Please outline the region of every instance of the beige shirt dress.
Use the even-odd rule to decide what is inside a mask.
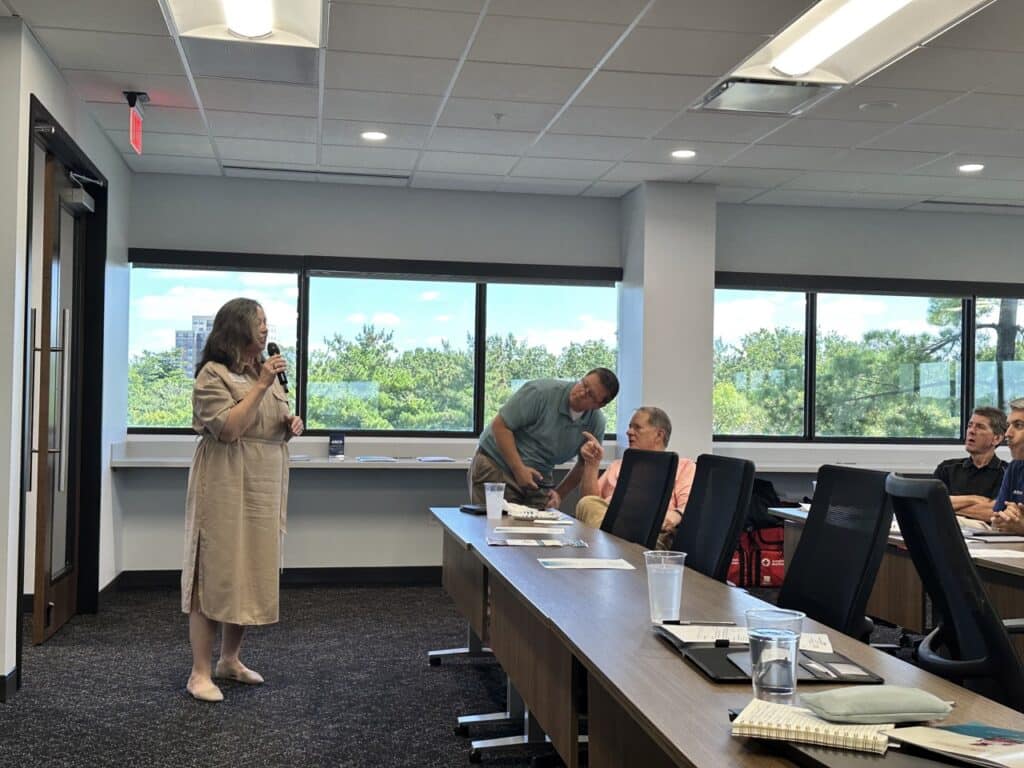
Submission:
[[[218,440],[230,409],[246,395],[258,379],[252,370],[236,374],[222,364],[211,362],[202,367],[193,388],[193,429],[201,435],[190,469],[186,505],[186,529],[182,583],[182,611],[190,614],[194,592],[199,612],[216,621],[244,625],[272,624],[278,621],[279,576],[281,536],[285,532],[289,469],[285,419],[291,412],[286,394],[277,380],[265,394],[253,424],[236,442],[228,443]]]

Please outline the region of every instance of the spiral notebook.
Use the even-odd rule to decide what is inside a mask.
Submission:
[[[883,731],[894,728],[893,724],[861,725],[832,723],[817,717],[806,709],[757,699],[753,699],[732,723],[732,735],[813,744],[836,748],[884,754],[889,746],[889,738]]]

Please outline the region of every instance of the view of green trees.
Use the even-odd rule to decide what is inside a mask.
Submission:
[[[908,334],[895,330],[869,330],[857,341],[833,332],[816,335],[815,431],[822,436],[877,437],[958,437],[960,425],[961,300],[951,298],[929,300],[927,318],[935,332]],[[761,328],[730,344],[716,338],[714,352],[714,432],[726,435],[801,436],[804,431],[804,331],[787,328]],[[1016,360],[1024,359],[1024,341],[1017,320],[1017,299],[978,299],[976,309],[977,406],[1001,403],[1024,392],[1014,390]]]
[[[446,342],[439,347],[397,350],[391,332],[366,324],[352,339],[335,334],[309,355],[307,418],[309,429],[471,431],[473,427],[473,341],[470,336],[459,349]],[[617,352],[603,341],[572,342],[557,355],[540,346],[532,346],[511,335],[488,337],[486,345],[485,419],[491,418],[517,387],[526,380],[547,377],[576,379],[598,365],[615,370]],[[179,351],[146,352],[131,359],[129,367],[129,425],[139,427],[188,427],[191,423],[192,375],[183,369]],[[615,430],[615,403],[606,408],[609,433]],[[293,371],[295,367],[295,348],[282,350]]]

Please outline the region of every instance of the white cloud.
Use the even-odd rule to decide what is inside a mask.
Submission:
[[[397,315],[387,312],[378,312],[373,314],[372,321],[375,326],[390,327],[398,326],[401,321]]]
[[[448,323],[451,319],[451,315],[440,315],[435,317],[435,321],[443,323]]]
[[[242,285],[247,287],[254,286],[297,286],[297,280],[296,275],[292,273],[235,273]]]
[[[518,335],[524,336],[528,344],[532,346],[543,346],[551,353],[558,354],[573,342],[583,342],[591,340],[604,340],[609,346],[613,347],[617,346],[616,322],[598,319],[588,315],[582,315],[577,318],[578,323],[575,327],[561,328],[531,328]]]
[[[440,348],[447,338],[443,336],[429,336],[424,339],[424,343],[426,348]]]
[[[737,343],[744,335],[766,328],[772,328],[777,324],[776,315],[779,308],[777,302],[765,297],[737,299],[717,304],[714,310],[714,337],[729,343]]]
[[[430,290],[432,291],[425,291],[420,294],[420,301],[434,301],[440,298],[441,294],[439,291]]]
[[[346,319],[347,322],[355,324],[362,324],[366,322],[366,315],[362,313],[354,313],[347,316]]]

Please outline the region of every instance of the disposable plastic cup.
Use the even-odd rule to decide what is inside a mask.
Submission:
[[[651,622],[657,624],[667,621],[678,621],[680,617],[684,564],[686,553],[663,551],[648,551],[644,553],[647,573]]]
[[[505,490],[505,483],[484,483],[486,506],[486,516],[488,519],[501,520],[503,509],[503,502]]]
[[[754,698],[773,700],[793,697],[796,689],[797,675],[797,656],[802,625],[805,614],[799,611],[780,609],[754,609],[746,611],[746,615],[750,652]]]

